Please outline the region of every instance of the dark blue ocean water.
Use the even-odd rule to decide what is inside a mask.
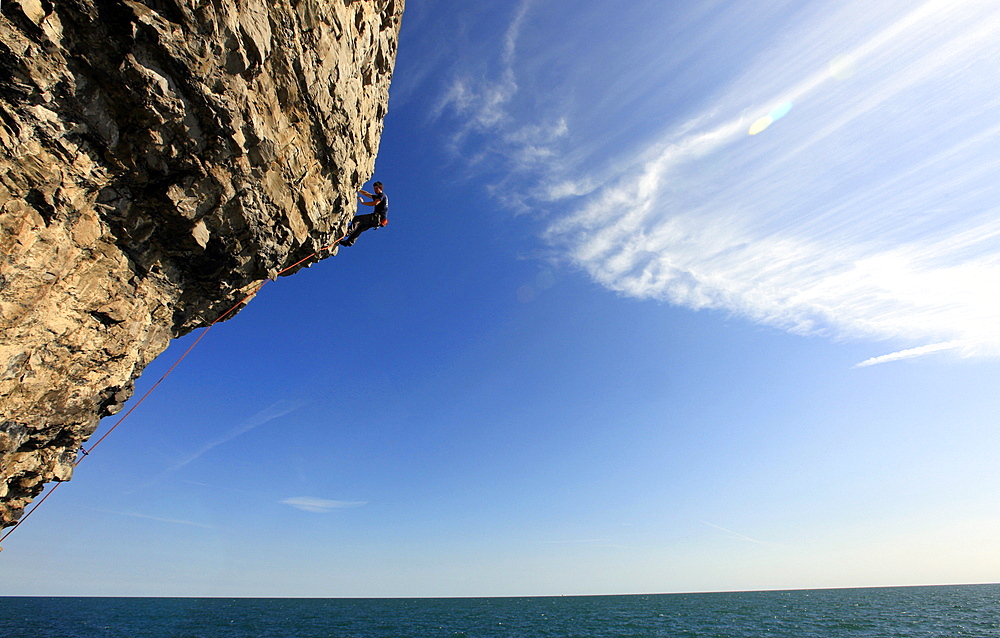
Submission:
[[[730,593],[610,596],[447,599],[206,599],[184,598],[0,598],[0,638],[170,637],[185,638],[329,637],[346,638],[494,638],[598,638],[641,637],[675,638],[812,637],[1000,637],[1000,585],[952,586]]]

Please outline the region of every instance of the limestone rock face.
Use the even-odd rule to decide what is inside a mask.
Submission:
[[[355,211],[355,192],[372,174],[386,110],[404,0],[3,0],[0,10],[0,527],[14,523],[48,480],[69,480],[80,447],[96,429],[100,418],[117,412],[132,393],[133,381],[173,338],[214,321],[263,280],[337,239]]]

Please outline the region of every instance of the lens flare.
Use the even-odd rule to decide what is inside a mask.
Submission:
[[[748,132],[749,135],[756,135],[762,132],[772,124],[786,115],[792,109],[792,102],[783,102],[772,109],[769,114],[756,120],[751,126]]]
[[[768,114],[772,121],[776,121],[784,116],[791,110],[792,106],[792,102],[785,102],[778,105]]]
[[[773,121],[770,116],[765,116],[760,118],[753,123],[748,131],[749,135],[756,135],[762,132],[770,126]]]

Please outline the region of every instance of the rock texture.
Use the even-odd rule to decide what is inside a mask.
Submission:
[[[103,417],[117,412],[132,393],[133,381],[173,338],[212,322],[262,281],[335,240],[355,211],[355,192],[373,173],[395,56],[404,0],[3,0],[0,10],[0,527],[14,523],[48,480],[69,480],[79,450]]]

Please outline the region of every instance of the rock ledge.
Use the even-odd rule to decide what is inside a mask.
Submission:
[[[372,175],[385,115],[404,2],[397,0],[4,0],[0,11],[0,527],[12,525],[49,480],[69,480],[79,450],[103,417],[119,412],[143,368],[175,337],[211,323],[263,280],[328,244],[342,233],[355,208],[354,191]]]

